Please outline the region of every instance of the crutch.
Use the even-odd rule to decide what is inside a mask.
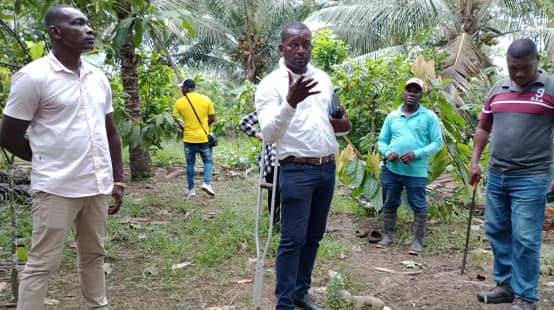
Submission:
[[[473,185],[473,189],[471,206],[470,208],[468,221],[464,251],[463,259],[461,269],[461,274],[463,275],[464,273],[466,262],[468,251],[469,242],[471,227],[472,217],[474,212],[475,206],[476,192],[478,181],[474,181],[476,182]]]
[[[263,208],[262,205],[262,190],[265,184],[264,181],[263,172],[265,161],[265,153],[267,145],[264,141],[260,163],[260,173],[258,190],[257,205],[255,228],[256,258],[256,263],[253,298],[253,310],[261,310],[261,304],[263,288],[264,262],[271,243],[273,229],[273,225],[275,204],[276,186],[278,170],[278,166],[277,153],[274,159],[274,170],[272,186],[272,192],[269,224],[268,235],[266,243],[262,254],[261,249],[259,235],[259,230],[260,220]],[[276,154],[277,152],[277,145],[275,145]]]

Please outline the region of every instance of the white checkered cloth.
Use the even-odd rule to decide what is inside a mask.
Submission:
[[[259,132],[254,125],[258,124],[258,118],[255,110],[247,115],[239,122],[239,126],[244,133],[251,137],[258,138],[256,137]],[[266,144],[264,153],[263,151],[264,160],[263,175],[264,177],[272,171],[274,163],[276,156],[276,149],[274,144]]]

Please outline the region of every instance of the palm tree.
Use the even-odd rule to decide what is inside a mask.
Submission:
[[[171,1],[160,1],[160,3],[153,1],[131,0],[114,1],[106,0],[94,2],[78,0],[77,5],[93,19],[93,24],[100,25],[98,31],[103,43],[104,51],[108,54],[117,57],[120,65],[123,88],[125,95],[125,108],[128,119],[142,131],[143,121],[141,99],[139,95],[138,72],[137,70],[141,60],[136,53],[136,49],[144,46],[144,42],[149,42],[159,49],[164,49],[166,45],[164,43],[170,32],[180,33],[185,32],[193,32],[186,20],[189,15],[187,11],[178,8],[179,2]],[[152,175],[151,166],[151,159],[147,145],[142,141],[141,143],[129,143],[129,155],[131,175],[132,180],[146,178]],[[167,54],[169,65],[173,64],[171,54]],[[174,5],[169,7],[162,5],[167,3]]]
[[[246,79],[256,84],[265,73],[273,68],[279,58],[279,54],[276,48],[280,42],[280,31],[282,26],[290,22],[303,20],[309,13],[317,8],[313,1],[265,0],[208,0],[191,2],[185,8],[194,13],[196,17],[190,20],[190,24],[196,32],[196,36],[190,40],[190,44],[180,51],[174,54],[176,60],[182,64],[207,67],[219,72],[224,71],[230,76],[239,81]]]
[[[500,37],[516,32],[521,32],[530,28],[535,29],[534,35],[540,40],[544,38],[539,35],[541,27],[545,27],[547,20],[543,7],[539,2],[515,0],[379,0],[371,1],[357,0],[344,5],[340,4],[322,9],[309,17],[308,21],[322,23],[329,26],[336,34],[353,47],[353,50],[361,54],[392,46],[408,46],[422,44],[428,44],[440,47],[450,52],[450,57],[442,64],[444,69],[440,76],[453,80],[457,89],[464,91],[469,88],[469,79],[474,76],[485,77],[484,69],[491,65],[486,46],[497,44]]]

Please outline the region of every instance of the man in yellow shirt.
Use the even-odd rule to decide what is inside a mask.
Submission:
[[[194,169],[197,152],[201,155],[204,166],[203,183],[201,189],[213,197],[215,193],[210,184],[212,174],[213,164],[212,158],[213,154],[212,148],[208,143],[209,125],[215,122],[215,113],[213,104],[209,97],[203,95],[195,92],[195,82],[190,79],[186,79],[181,86],[182,92],[184,96],[177,100],[174,106],[173,114],[182,118],[183,123],[178,122],[183,132],[183,138],[185,155],[188,186],[187,197],[189,198],[196,195],[194,188]]]

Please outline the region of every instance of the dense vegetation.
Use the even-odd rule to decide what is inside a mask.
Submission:
[[[209,0],[205,1],[171,0],[135,0],[61,1],[7,0],[0,3],[0,113],[6,103],[11,78],[22,66],[48,53],[49,45],[43,21],[45,11],[52,5],[66,3],[77,6],[90,18],[98,37],[97,48],[85,58],[105,70],[113,89],[116,120],[126,148],[132,178],[137,180],[152,177],[151,156],[166,163],[173,161],[175,157],[164,157],[165,142],[179,138],[172,117],[172,105],[180,95],[179,82],[186,78],[196,79],[198,91],[211,97],[215,104],[218,121],[212,130],[228,139],[230,147],[221,149],[219,156],[229,167],[242,168],[256,166],[260,143],[253,138],[246,147],[236,124],[244,115],[254,110],[254,95],[257,82],[275,67],[279,56],[280,29],[288,22],[304,20],[314,29],[312,62],[329,73],[354,125],[347,139],[340,140],[339,173],[342,181],[350,185],[354,197],[374,211],[381,209],[379,175],[380,158],[375,147],[384,116],[400,105],[404,82],[414,75],[427,81],[422,103],[440,116],[446,146],[431,160],[429,180],[447,172],[458,183],[455,200],[466,203],[470,197],[467,176],[473,133],[481,105],[488,88],[506,73],[502,66],[506,42],[516,37],[529,36],[537,41],[542,50],[541,67],[554,74],[554,6],[551,1],[488,0],[368,1]],[[431,210],[431,216],[446,218],[452,215],[453,204],[440,201]],[[13,163],[9,154],[4,154],[1,167],[4,171],[13,172]],[[29,230],[29,222],[18,223],[20,229]],[[24,250],[18,248],[23,259]]]

